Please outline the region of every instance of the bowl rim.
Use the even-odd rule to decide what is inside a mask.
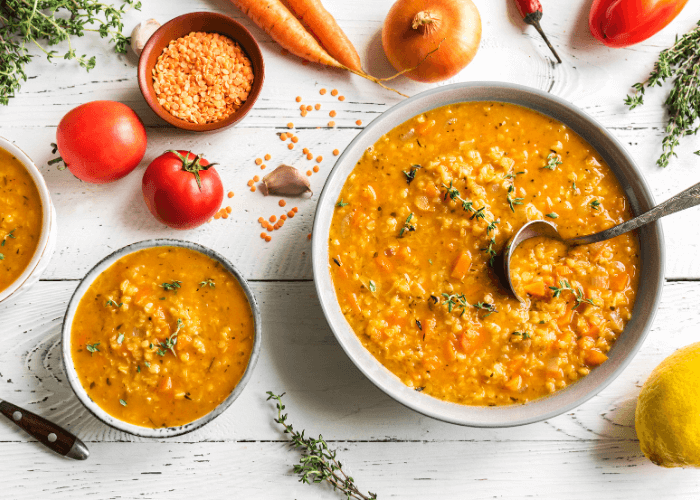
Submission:
[[[620,141],[596,120],[564,99],[540,90],[512,83],[483,81],[460,83],[443,86],[420,93],[394,106],[375,119],[350,143],[336,162],[324,185],[316,210],[312,243],[312,266],[316,289],[323,312],[336,338],[346,354],[364,375],[381,390],[401,404],[424,415],[450,423],[473,427],[497,428],[524,425],[552,418],[579,406],[600,392],[621,374],[641,347],[653,323],[663,288],[665,254],[661,224],[657,221],[639,230],[641,275],[645,277],[640,282],[632,318],[614,345],[610,359],[579,381],[548,396],[520,405],[498,406],[470,406],[447,402],[415,391],[407,386],[369,353],[347,322],[339,307],[330,275],[328,261],[328,238],[335,202],[348,176],[363,153],[384,134],[412,117],[429,110],[457,102],[509,102],[533,110],[562,122],[590,143],[608,163],[621,184],[635,214],[655,206],[653,196],[643,175]],[[596,148],[595,142],[605,143],[609,149]],[[568,119],[560,118],[557,113],[567,114]],[[615,351],[622,353],[613,360]],[[571,125],[571,121],[578,122],[579,127]]]
[[[0,303],[22,290],[25,285],[33,283],[32,277],[44,257],[50,258],[50,252],[47,251],[52,227],[55,223],[53,215],[53,206],[49,190],[45,180],[37,166],[21,148],[7,139],[0,136],[0,147],[14,156],[28,172],[38,191],[42,208],[42,219],[41,230],[38,243],[31,260],[20,276],[4,290],[0,292]]]
[[[158,28],[148,40],[140,54],[137,69],[137,76],[140,92],[151,110],[163,120],[173,126],[179,129],[197,133],[204,133],[219,130],[234,125],[244,118],[253,107],[262,91],[265,78],[265,67],[264,58],[258,42],[245,26],[233,18],[224,14],[213,12],[191,12],[176,17],[168,21]],[[239,39],[235,39],[230,35],[215,30],[206,32],[220,34],[229,38],[239,44],[251,61],[254,72],[254,80],[247,99],[239,109],[227,118],[221,121],[203,124],[195,124],[179,119],[168,112],[161,106],[157,102],[150,77],[152,68],[147,66],[148,57],[169,27],[179,25],[191,19],[195,19],[207,21],[220,21],[231,26],[240,31],[249,44],[246,48]],[[178,37],[185,36],[192,31],[187,31]],[[259,66],[256,62],[259,57]]]
[[[262,342],[261,334],[262,330],[260,310],[251,287],[235,266],[225,257],[213,250],[194,242],[168,238],[158,238],[145,240],[127,245],[109,254],[93,266],[78,284],[69,301],[62,325],[61,338],[62,359],[69,384],[80,401],[94,417],[113,428],[139,437],[154,438],[165,438],[178,436],[194,431],[209,423],[225,411],[240,395],[251,378],[260,354]],[[72,325],[76,310],[85,293],[98,277],[116,261],[125,256],[144,249],[167,246],[175,246],[197,251],[217,261],[238,280],[245,293],[253,313],[255,338],[249,362],[243,375],[226,399],[208,413],[189,423],[174,427],[158,428],[143,427],[123,421],[109,414],[90,398],[81,383],[72,360],[71,348],[71,339]]]

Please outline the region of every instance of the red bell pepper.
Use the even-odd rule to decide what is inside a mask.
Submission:
[[[624,47],[636,44],[648,38],[657,33],[669,24],[681,11],[689,0],[594,0],[591,7],[589,18],[589,28],[594,37],[609,47]]]

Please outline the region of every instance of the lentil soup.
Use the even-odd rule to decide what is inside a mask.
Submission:
[[[150,428],[180,426],[204,416],[226,399],[243,376],[250,360],[254,341],[254,317],[244,290],[236,279],[220,263],[197,251],[179,247],[152,247],[126,255],[98,276],[81,299],[75,313],[71,334],[72,359],[81,383],[92,400],[112,416],[132,424]]]
[[[36,251],[41,236],[43,212],[40,196],[38,189],[29,173],[17,158],[7,151],[0,149],[0,292],[6,289],[22,275],[29,265]]]
[[[361,342],[377,359],[408,386],[440,399],[467,405],[503,405],[525,403],[568,386],[600,365],[631,317],[638,283],[639,245],[635,234],[623,235],[609,241],[567,250],[561,243],[540,239],[527,241],[514,253],[512,278],[526,305],[503,293],[492,273],[493,259],[514,232],[529,220],[546,219],[555,224],[564,238],[596,232],[632,218],[622,187],[598,153],[583,139],[560,122],[529,109],[507,103],[473,102],[445,106],[414,117],[386,134],[365,152],[347,179],[336,205],[329,237],[330,270],[340,308]]]

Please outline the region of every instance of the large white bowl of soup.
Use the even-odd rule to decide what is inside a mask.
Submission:
[[[12,142],[0,137],[0,303],[23,292],[37,281],[48,265],[55,246],[57,229],[55,210],[52,204],[48,188],[40,171],[29,157]]]
[[[632,359],[651,327],[663,285],[663,236],[658,222],[606,242],[567,249],[556,242],[532,240],[515,252],[511,276],[526,301],[522,304],[504,292],[493,275],[494,259],[514,232],[530,220],[545,219],[556,225],[565,239],[609,228],[655,206],[645,181],[623,146],[599,124],[565,100],[537,90],[511,84],[482,83],[452,85],[424,92],[395,106],[365,128],[339,158],[319,200],[313,232],[313,262],[315,282],[323,310],[341,346],[356,365],[376,385],[399,402],[429,416],[457,424],[487,427],[520,425],[550,418],[580,405],[612,382]]]

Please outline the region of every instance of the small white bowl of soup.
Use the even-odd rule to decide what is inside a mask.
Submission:
[[[242,276],[225,257],[201,245],[180,240],[158,239],[135,243],[118,250],[98,263],[81,281],[69,303],[64,321],[62,336],[63,358],[68,380],[77,397],[95,417],[116,429],[142,437],[160,438],[181,435],[203,426],[225,411],[240,394],[251,376],[261,348],[261,326],[259,310],[252,291]]]
[[[56,217],[47,186],[41,173],[34,163],[21,149],[6,139],[0,137],[0,302],[16,296],[36,282],[47,267],[55,245],[56,237]]]

